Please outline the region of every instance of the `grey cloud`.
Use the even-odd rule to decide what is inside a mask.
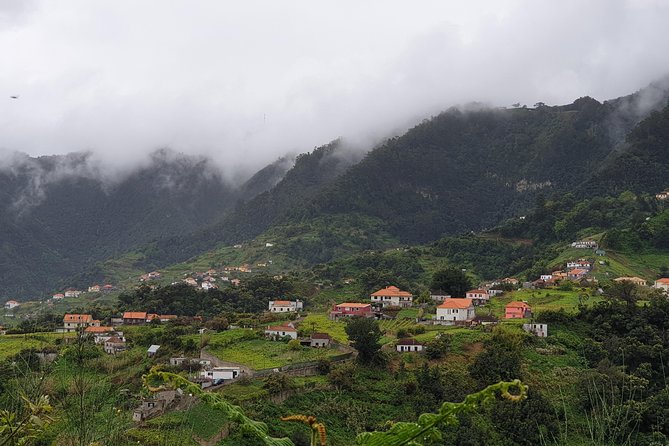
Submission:
[[[151,152],[160,147],[211,157],[228,177],[240,177],[286,153],[301,152],[341,136],[354,147],[368,149],[383,138],[399,134],[422,119],[454,105],[478,101],[501,107],[516,103],[565,103],[585,94],[603,100],[633,92],[669,72],[669,27],[669,3],[661,1],[467,1],[467,6],[435,1],[416,3],[389,1],[319,3],[303,1],[285,2],[133,2],[70,0],[56,3],[43,1],[22,14],[31,14],[14,28],[0,31],[0,45],[8,65],[0,73],[0,93],[21,93],[20,101],[0,100],[0,147],[37,154],[91,151],[91,158],[105,163],[107,175],[149,162]]]

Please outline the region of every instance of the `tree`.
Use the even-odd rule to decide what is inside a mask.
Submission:
[[[432,290],[442,290],[454,297],[465,297],[467,291],[471,289],[472,285],[470,280],[462,270],[454,267],[450,267],[437,271],[433,276],[431,287]]]
[[[352,345],[359,353],[358,359],[363,362],[370,362],[375,359],[380,349],[380,339],[382,335],[377,321],[370,318],[355,318],[349,322],[345,329],[348,336],[352,343]]]
[[[512,377],[511,379],[521,379],[522,348],[522,338],[520,334],[504,332],[499,326],[494,332],[492,337],[486,342],[484,351],[477,355],[470,367],[470,374],[475,379],[483,386]]]
[[[451,341],[452,335],[443,333],[438,335],[431,341],[426,345],[426,354],[429,359],[438,359],[440,358],[450,351]]]

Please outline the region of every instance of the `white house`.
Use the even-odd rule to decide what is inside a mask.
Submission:
[[[665,293],[669,293],[669,278],[663,278],[656,280],[653,287],[657,289],[663,289]]]
[[[596,241],[588,240],[584,240],[580,241],[572,242],[571,246],[572,248],[581,249],[597,249],[598,245]]]
[[[477,304],[484,304],[489,301],[490,297],[489,293],[485,290],[481,289],[475,289],[466,292],[466,298],[471,299]]]
[[[147,355],[150,356],[148,357],[155,356],[160,348],[160,345],[151,345],[147,351]]]
[[[274,339],[278,339],[283,338],[287,336],[293,339],[297,339],[297,331],[295,328],[288,326],[268,326],[265,331],[265,335],[270,338]]]
[[[303,310],[303,302],[300,300],[293,301],[281,300],[274,301],[269,301],[269,311],[274,313],[285,312],[295,312]]]
[[[588,270],[592,269],[592,263],[588,261],[583,259],[580,259],[576,261],[570,261],[566,263],[567,268],[587,269]]]
[[[412,306],[413,296],[411,293],[401,290],[394,286],[389,286],[371,294],[371,301],[374,303],[381,303],[382,307],[392,306],[406,308]]]
[[[17,307],[20,305],[17,301],[13,300],[8,300],[10,301],[5,302],[4,307],[6,309],[12,309]]]
[[[207,281],[203,281],[201,285],[201,288],[205,290],[208,290],[217,288],[218,287],[214,284]]]
[[[310,344],[309,342],[310,347],[319,348],[328,347],[331,341],[331,337],[326,333],[313,333],[310,337]]]
[[[433,320],[437,323],[451,323],[472,321],[475,316],[475,310],[473,300],[465,298],[451,298],[446,300],[437,307],[435,319]]]
[[[523,329],[527,332],[531,333],[539,337],[547,337],[548,331],[547,324],[529,323],[531,324],[523,324]]]
[[[397,342],[396,347],[397,352],[418,352],[423,351],[424,345],[418,341],[414,339],[410,338],[401,339]]]
[[[215,367],[210,370],[205,370],[199,373],[201,377],[211,379],[215,381],[218,380],[231,380],[236,378],[241,374],[241,369],[237,367]]]

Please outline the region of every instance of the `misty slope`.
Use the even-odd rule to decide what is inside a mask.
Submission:
[[[299,209],[325,187],[333,182],[362,156],[362,152],[348,151],[339,139],[308,153],[297,155],[294,165],[273,188],[237,206],[234,212],[226,216],[218,223],[188,236],[171,238],[153,243],[144,250],[150,266],[161,266],[182,261],[211,249],[217,244],[236,242],[254,237],[273,225],[284,221],[289,213]]]
[[[150,164],[114,183],[109,184],[98,180],[100,166],[91,166],[85,154],[17,159],[11,167],[0,170],[0,283],[4,284],[2,296],[24,298],[32,294],[54,290],[60,280],[78,273],[91,263],[104,259],[153,240],[192,232],[218,220],[235,205],[240,192],[227,184],[205,159],[176,155],[166,151],[154,153]],[[254,190],[271,187],[272,178],[265,179],[261,176],[255,179]]]
[[[596,174],[605,175],[604,166],[616,166],[620,156],[631,152],[633,145],[624,139],[650,112],[664,106],[669,96],[669,84],[666,80],[629,96],[602,103],[585,96],[566,106],[508,109],[490,109],[474,106],[466,110],[452,109],[420,124],[400,137],[394,138],[372,151],[360,162],[342,170],[342,174],[322,178],[324,174],[333,172],[316,162],[323,152],[317,151],[302,159],[274,189],[260,195],[225,218],[223,223],[201,232],[196,236],[153,245],[147,252],[150,265],[159,266],[181,261],[210,249],[218,242],[233,243],[252,238],[271,227],[309,226],[328,231],[326,221],[337,221],[343,216],[360,216],[352,220],[364,225],[369,221],[383,222],[382,230],[405,242],[412,243],[433,240],[443,235],[492,227],[508,217],[529,210],[538,195],[582,191],[587,195],[597,194],[598,190],[584,186]],[[634,132],[642,132],[645,121]],[[660,121],[649,125],[664,126]]]

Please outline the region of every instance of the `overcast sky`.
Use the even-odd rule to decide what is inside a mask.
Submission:
[[[150,151],[167,146],[182,152],[210,154],[229,168],[266,163],[289,151],[306,151],[342,135],[360,146],[395,134],[426,117],[455,104],[478,100],[504,106],[515,102],[561,104],[586,94],[604,100],[633,92],[669,72],[669,0],[486,1],[448,2],[442,1],[286,1],[44,0],[0,0],[0,149],[22,151],[34,155],[89,150],[117,166],[140,162]]]

